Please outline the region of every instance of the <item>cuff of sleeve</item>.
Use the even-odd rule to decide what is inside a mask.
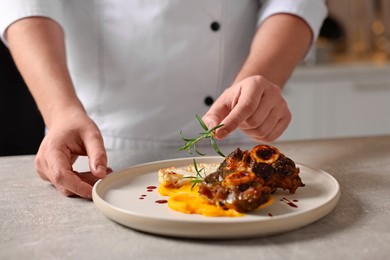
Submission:
[[[311,28],[313,36],[313,42],[317,39],[322,24],[327,15],[327,8],[323,0],[270,0],[265,3],[262,8],[259,19],[258,24],[260,24],[269,17],[275,14],[282,13],[286,13],[295,15],[303,19],[308,25]]]
[[[62,24],[62,19],[63,15],[62,8],[60,3],[56,1],[41,1],[27,0],[22,1],[14,0],[9,2],[11,3],[5,4],[0,4],[0,38],[7,47],[8,45],[6,38],[6,31],[9,26],[15,22],[19,20],[24,18],[37,16],[49,18],[54,20],[60,24]]]

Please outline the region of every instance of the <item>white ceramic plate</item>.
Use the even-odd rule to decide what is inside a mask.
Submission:
[[[305,226],[323,217],[332,211],[339,199],[340,191],[338,182],[330,175],[324,171],[297,164],[301,171],[300,175],[306,186],[298,189],[295,194],[290,194],[286,191],[278,190],[273,194],[274,203],[262,209],[257,210],[242,217],[208,217],[200,215],[179,213],[169,208],[167,204],[160,204],[155,201],[168,199],[160,195],[156,189],[148,189],[149,186],[158,186],[158,177],[157,173],[160,168],[174,167],[184,167],[192,164],[192,158],[179,159],[160,161],[135,166],[119,172],[114,172],[96,183],[93,189],[93,200],[98,209],[102,211],[107,217],[125,226],[142,231],[155,234],[180,237],[195,238],[211,238],[215,239],[224,238],[236,238],[260,236],[285,232]],[[198,157],[197,163],[219,163],[224,159],[220,157]]]

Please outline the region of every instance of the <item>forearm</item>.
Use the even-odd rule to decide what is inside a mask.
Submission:
[[[235,79],[235,83],[244,79],[250,76],[259,75],[263,76],[268,80],[281,87],[283,86],[291,75],[296,65],[300,62],[307,52],[312,40],[312,32],[308,25],[300,18],[289,14],[278,14],[270,17],[258,28],[254,37],[249,55],[242,68]]]
[[[8,28],[6,36],[8,41],[10,50],[14,60],[37,104],[42,114],[46,124],[49,128],[52,123],[59,115],[65,111],[73,113],[83,112],[84,110],[75,93],[67,67],[66,60],[63,31],[57,23],[49,19],[45,18],[33,17],[35,18],[27,18],[17,21]]]

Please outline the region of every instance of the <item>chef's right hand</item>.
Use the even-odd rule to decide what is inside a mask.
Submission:
[[[35,166],[38,173],[41,178],[52,183],[57,189],[67,196],[77,195],[81,197],[88,198],[92,198],[92,186],[97,180],[105,177],[111,170],[107,168],[107,157],[101,133],[95,123],[84,113],[75,113],[75,114],[64,116],[52,123],[48,132],[41,144],[35,160]],[[90,172],[86,173],[80,173],[73,171],[72,165],[79,155],[82,156],[88,156]]]
[[[211,128],[221,124],[225,125],[215,131],[215,137],[218,139],[223,139],[237,128],[241,130],[255,141],[264,142],[271,142],[277,139],[285,130],[288,126],[291,120],[291,113],[288,107],[286,100],[283,98],[281,88],[261,76],[251,76],[234,84],[223,92],[204,116],[203,120],[208,127]]]

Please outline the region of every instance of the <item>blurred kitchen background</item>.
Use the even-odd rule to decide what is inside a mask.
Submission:
[[[388,57],[390,49],[389,41],[390,33],[390,1],[386,0],[327,0],[327,4],[329,9],[329,15],[324,24],[321,31],[321,36],[317,43],[315,62],[320,64],[325,63],[351,63],[355,62],[384,63],[388,62]]]
[[[284,89],[284,93],[293,114],[293,120],[281,140],[380,135],[390,134],[390,66],[389,62],[390,46],[390,0],[327,0],[329,14],[322,27],[318,41],[308,57],[302,65],[298,67]]]
[[[284,90],[284,94],[293,113],[293,120],[288,129],[280,140],[289,140],[336,137],[383,135],[390,134],[390,66],[389,62],[390,48],[390,0],[328,0],[329,15],[322,28],[320,36],[315,46],[310,52],[307,58],[296,70]],[[44,133],[44,124],[30,94],[15,67],[8,51],[4,45],[0,43],[0,156],[8,155],[31,154],[36,153]]]

